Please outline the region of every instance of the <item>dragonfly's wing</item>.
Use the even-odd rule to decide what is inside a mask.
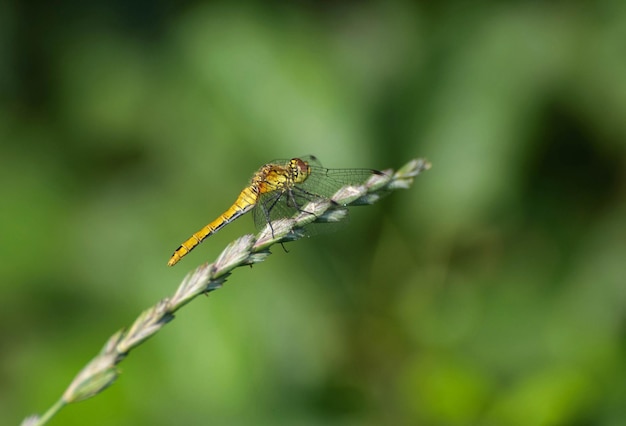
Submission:
[[[311,166],[311,174],[303,183],[298,185],[304,190],[323,198],[329,198],[337,192],[341,188],[348,185],[361,185],[373,175],[383,173],[372,169],[328,169],[317,166]]]
[[[292,217],[301,210],[306,201],[299,197],[293,197],[289,192],[275,191],[262,194],[253,212],[255,225],[258,230],[264,228],[267,223],[279,219]]]
[[[312,201],[329,199],[333,195],[341,188],[348,185],[358,185],[362,184],[373,175],[382,173],[371,169],[327,169],[321,166],[319,160],[311,155],[298,157],[308,162],[311,168],[311,173],[304,182],[296,184],[284,191],[274,191],[262,194],[254,210],[254,221],[257,229],[262,229],[267,223],[277,219],[291,217],[298,213],[306,210],[306,204]],[[287,165],[290,160],[273,160],[271,164]],[[324,224],[322,229],[331,228]]]
[[[353,169],[344,168],[340,169],[328,169],[323,167],[317,157],[313,155],[306,155],[297,158],[307,161],[311,168],[311,173],[304,182],[295,185],[300,189],[309,193],[312,198],[320,197],[323,198],[329,198],[342,187],[349,185],[358,185],[362,184],[373,175],[378,174],[382,174],[382,172],[372,169],[365,169],[361,168]],[[267,164],[276,164],[284,166],[288,165],[291,160],[285,159],[276,159]]]
[[[289,191],[281,192],[277,191],[265,194],[263,194],[253,212],[254,220],[256,228],[260,231],[270,222],[283,218],[290,218],[300,213],[306,213],[308,203],[315,200],[328,199],[312,195],[301,188],[297,185]],[[340,223],[309,223],[303,227],[304,233],[308,236],[335,231]],[[348,214],[346,210],[343,215],[345,224]],[[314,213],[308,212],[313,215]]]
[[[306,212],[307,204],[313,201],[324,200],[328,198],[306,190],[300,185],[295,185],[294,187],[284,191],[274,191],[264,194],[262,194],[253,212],[254,220],[256,227],[260,230],[269,222],[279,219],[292,217],[298,213]]]

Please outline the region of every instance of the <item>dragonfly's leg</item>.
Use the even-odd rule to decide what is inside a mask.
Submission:
[[[317,217],[314,212],[310,212],[303,209],[299,204],[294,193],[296,191],[305,194],[301,197],[309,200],[322,199],[320,195],[315,194],[305,190],[299,187],[294,187],[292,192],[290,190],[290,198],[294,208],[296,208],[299,212],[304,213],[310,214]],[[337,204],[333,200],[329,200],[333,205]]]
[[[283,196],[283,193],[280,193],[271,203],[268,207],[264,204],[261,205],[261,206],[263,213],[272,233],[272,238],[274,238],[274,233],[272,225],[270,212],[275,206]]]
[[[289,253],[289,252],[286,248],[283,242],[281,240],[280,244],[285,253]]]
[[[301,207],[296,199],[295,195],[293,190],[289,190],[291,191],[288,191],[288,202],[289,206],[301,212],[302,212]]]

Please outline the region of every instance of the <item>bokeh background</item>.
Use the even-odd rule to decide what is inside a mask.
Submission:
[[[266,263],[236,270],[223,288],[179,310],[177,318],[123,361],[121,378],[100,396],[65,408],[50,425],[212,424],[223,425],[622,425],[626,420],[626,5],[625,1],[569,2],[264,2],[222,3],[150,1],[41,2],[6,0],[0,4],[0,415],[2,424],[18,424],[24,416],[45,411],[115,330],[130,324],[141,311],[172,292],[189,269],[215,258],[227,243],[254,230],[251,218],[242,218],[211,238],[173,269],[165,265],[174,247],[230,205],[253,171],[268,160],[314,153],[329,167],[398,167],[418,155],[434,163],[410,190],[396,192],[375,206],[353,209],[349,225],[334,233],[276,248]]]

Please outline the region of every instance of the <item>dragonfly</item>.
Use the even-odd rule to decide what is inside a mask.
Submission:
[[[238,218],[252,210],[255,224],[259,230],[276,219],[290,217],[299,212],[304,212],[303,207],[309,202],[319,200],[328,200],[340,188],[347,185],[360,185],[373,175],[384,173],[373,169],[328,169],[323,167],[315,156],[310,155],[286,160],[274,160],[264,165],[253,175],[248,186],[243,189],[233,204],[219,216],[201,229],[193,234],[176,249],[168,262],[168,266],[173,266],[204,240]]]

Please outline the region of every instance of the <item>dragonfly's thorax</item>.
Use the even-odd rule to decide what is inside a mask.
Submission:
[[[262,167],[255,175],[252,180],[252,186],[257,189],[258,194],[262,194],[274,191],[285,191],[297,184],[304,182],[310,174],[311,170],[309,164],[305,161],[296,158],[289,161],[286,165],[274,164],[268,164]]]

